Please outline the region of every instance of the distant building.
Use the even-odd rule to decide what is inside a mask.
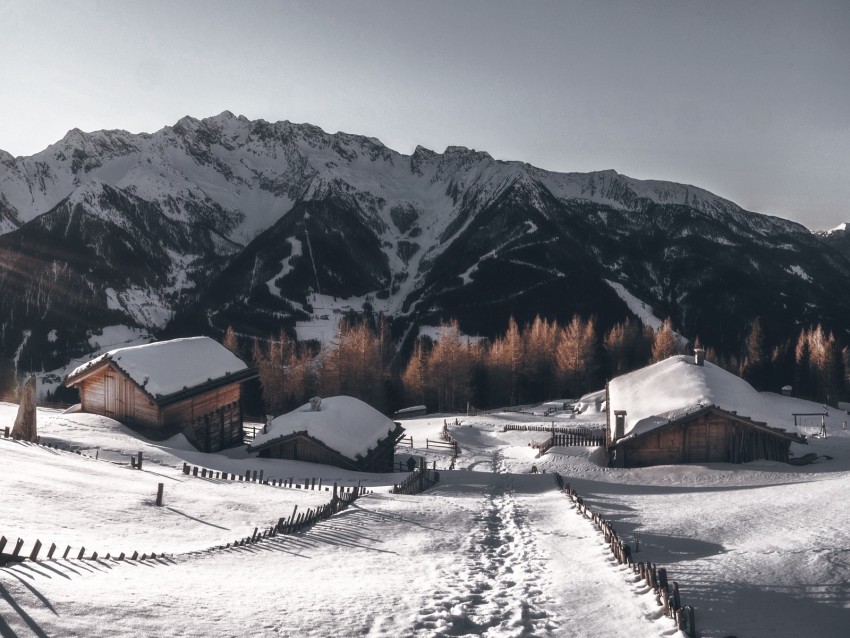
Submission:
[[[247,451],[256,452],[262,457],[297,460],[332,465],[351,470],[374,472],[393,472],[395,445],[404,433],[404,428],[362,401],[349,396],[336,396],[323,399],[316,398],[298,409],[269,421],[263,431],[257,433]]]
[[[404,419],[427,415],[427,407],[424,405],[417,405],[401,409],[394,413],[394,418]]]
[[[724,462],[738,463],[761,459],[788,462],[790,443],[806,443],[805,438],[798,434],[789,413],[771,426],[767,421],[759,421],[742,414],[753,414],[753,410],[765,411],[770,400],[764,398],[741,378],[705,361],[699,352],[696,357],[676,356],[611,380],[607,387],[607,424],[606,439],[611,464],[620,467],[635,467],[666,464]],[[758,417],[770,419],[776,416],[771,413]]]
[[[257,376],[257,372],[217,342],[207,337],[193,337],[116,349],[102,355],[77,368],[68,375],[63,384],[79,389],[82,411],[107,416],[123,423],[150,438],[163,439],[181,432],[201,451],[212,452],[242,444],[243,438],[241,399],[241,383]]]

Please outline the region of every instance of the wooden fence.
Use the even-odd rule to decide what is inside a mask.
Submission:
[[[266,478],[263,470],[246,470],[244,474],[238,474],[196,466],[192,466],[184,462],[182,470],[183,474],[210,480],[214,480],[251,483],[275,487],[330,492],[331,486],[323,484],[323,478],[306,478],[301,481],[292,477],[284,478]],[[346,486],[333,483],[334,493],[338,490],[340,495],[355,493],[364,494],[368,491],[358,483],[356,486]]]
[[[532,441],[529,445],[534,449],[538,450],[537,459],[553,447],[558,446],[566,447],[571,446],[605,446],[605,436],[597,431],[586,431],[581,433],[575,433],[563,434],[553,433],[551,437],[543,442]]]
[[[678,582],[668,580],[667,569],[648,562],[635,563],[632,559],[631,547],[620,539],[612,524],[597,514],[590,511],[579,496],[571,488],[569,483],[565,483],[560,475],[556,473],[556,479],[560,488],[571,500],[575,505],[577,513],[591,520],[602,534],[616,561],[621,565],[625,565],[641,578],[655,594],[657,603],[663,610],[664,615],[674,620],[678,629],[684,632],[691,638],[697,638],[694,607],[688,605],[682,606]]]
[[[453,450],[453,453],[449,469],[454,470],[456,465],[456,461],[460,450],[457,440],[450,434],[446,421],[444,421],[443,428],[441,434],[442,441],[446,444],[451,445]]]
[[[292,514],[287,518],[281,517],[276,524],[260,532],[260,528],[255,528],[252,535],[238,539],[225,545],[221,545],[210,548],[206,551],[224,550],[257,543],[263,540],[280,535],[289,535],[304,531],[318,522],[324,520],[345,509],[360,497],[365,491],[365,487],[354,490],[338,492],[337,483],[333,485],[333,496],[330,502],[318,507],[309,509],[299,514],[297,505],[295,505]]]
[[[122,552],[117,556],[113,557],[108,553],[104,556],[99,556],[98,551],[93,551],[86,557],[86,547],[81,547],[79,551],[71,552],[72,548],[69,544],[62,554],[61,558],[66,560],[70,559],[85,560],[143,561],[166,558],[167,554],[145,553],[140,555],[136,550],[129,556]],[[18,538],[11,553],[2,552],[7,544],[7,538],[3,535],[0,539],[0,565],[5,565],[12,562],[21,562],[28,559],[34,562],[38,562],[43,545],[41,541],[37,538],[28,555],[20,553],[25,543],[23,539]],[[50,547],[47,551],[45,556],[46,560],[53,560],[58,546],[52,542]]]
[[[439,473],[433,470],[428,470],[423,467],[414,471],[400,484],[395,484],[390,493],[410,495],[421,493],[431,487],[439,481]]]
[[[559,426],[532,425],[522,424],[505,424],[503,427],[503,432],[512,431],[530,431],[547,432],[559,434],[571,434],[593,436],[600,436],[604,438],[604,430],[601,428],[587,428],[581,427]]]

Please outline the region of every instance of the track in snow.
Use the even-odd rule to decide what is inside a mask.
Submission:
[[[434,592],[433,598],[421,611],[413,626],[418,635],[449,636],[503,634],[527,636],[546,635],[559,624],[540,604],[552,602],[542,589],[540,569],[543,559],[525,522],[523,514],[509,491],[498,488],[487,495],[480,513],[472,517],[477,525],[463,543],[461,559],[451,572],[443,576],[445,587]]]

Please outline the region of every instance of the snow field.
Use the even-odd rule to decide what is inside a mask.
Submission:
[[[41,462],[53,452],[0,438],[0,535],[35,538],[34,529],[48,545],[60,534],[81,539],[118,538],[121,547],[97,547],[101,561],[28,561],[0,568],[0,634],[82,636],[121,635],[396,636],[683,636],[661,612],[648,588],[627,568],[617,565],[601,534],[557,488],[553,471],[562,474],[592,511],[611,521],[621,538],[632,546],[634,560],[657,562],[680,587],[683,604],[694,605],[699,636],[844,637],[850,616],[850,523],[845,502],[850,485],[850,433],[841,430],[842,414],[830,409],[827,437],[793,449],[797,456],[814,451],[821,459],[802,468],[774,462],[653,467],[631,470],[603,467],[599,448],[555,448],[539,459],[527,443],[546,439],[546,432],[501,431],[505,424],[598,426],[605,414],[530,414],[434,415],[402,422],[416,442],[412,452],[436,463],[442,479],[433,489],[417,496],[389,495],[389,486],[407,476],[358,474],[324,466],[246,457],[242,449],[214,455],[198,453],[181,436],[155,444],[102,417],[39,410],[39,431],[43,437],[73,443],[104,456],[144,452],[144,471],[62,453],[63,461]],[[350,508],[300,534],[266,539],[255,545],[207,553],[194,551],[232,541],[291,513],[296,500],[326,496],[251,484],[223,484],[182,475],[182,462],[236,473],[263,468],[266,478],[304,477],[366,485],[375,492],[356,501]],[[168,560],[140,563],[102,561],[105,551],[128,551],[124,540],[150,540],[145,552],[178,549]],[[425,438],[438,440],[444,419],[461,446],[457,472],[444,471],[451,454],[446,450],[424,450]],[[157,482],[166,483],[165,504],[183,514],[151,507]],[[13,422],[16,406],[0,405],[0,427]],[[96,504],[85,502],[79,495],[97,488]]]
[[[96,550],[100,556],[139,553],[179,553],[204,549],[250,535],[256,527],[266,529],[291,512],[296,504],[301,511],[323,505],[331,499],[325,492],[278,488],[251,483],[196,478],[172,469],[144,463],[141,472],[122,465],[0,437],[0,456],[3,460],[2,499],[2,534],[13,541],[18,536],[26,541],[21,554],[28,554],[36,539],[42,540],[45,555],[50,544],[55,542],[60,556],[68,544],[73,548],[69,556],[76,557],[80,548],[86,547],[86,557]],[[163,506],[157,508],[155,501],[159,482],[164,484]]]

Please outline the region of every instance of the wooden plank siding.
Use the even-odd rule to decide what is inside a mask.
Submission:
[[[160,406],[120,370],[110,364],[79,382],[82,411],[107,416],[139,430],[152,438],[166,437],[182,431],[192,443],[202,451],[216,451],[242,443],[243,434],[241,402],[241,383],[237,382],[198,394],[165,406]]]
[[[394,472],[394,452],[397,441],[402,437],[404,429],[399,423],[395,423],[395,429],[389,432],[387,436],[377,442],[368,452],[365,457],[350,458],[309,435],[307,430],[295,432],[266,443],[254,449],[249,446],[249,451],[257,451],[260,457],[297,460],[317,463],[366,472]]]
[[[303,461],[335,466],[353,470],[358,469],[356,465],[340,454],[316,443],[304,435],[281,442],[260,452],[261,457],[298,460]]]
[[[676,421],[636,437],[617,442],[610,446],[615,453],[615,465],[622,467],[638,467],[667,464],[729,462],[738,463],[761,459],[784,461],[788,460],[791,439],[780,434],[750,426],[741,420],[726,416],[721,412],[709,411],[702,414]]]

